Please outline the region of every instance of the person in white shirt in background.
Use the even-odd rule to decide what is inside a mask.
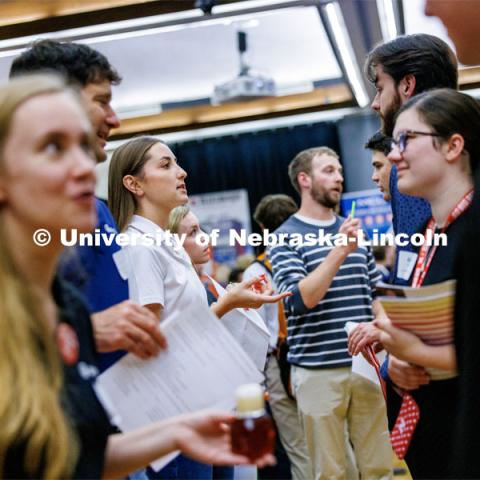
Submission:
[[[271,295],[272,288],[268,282],[261,281],[260,274],[236,284],[231,284],[224,296],[217,299],[217,303],[221,305],[220,311],[226,313],[235,308],[254,308],[277,307],[278,302],[286,296],[285,294]],[[210,259],[210,246],[203,244],[199,239],[199,235],[204,233],[200,227],[199,220],[186,204],[173,209],[169,215],[167,226],[168,231],[173,234],[185,235],[183,246],[191,261],[198,275],[200,275],[201,267],[207,263]]]
[[[166,229],[170,212],[174,208],[187,203],[188,198],[185,180],[187,174],[178,164],[175,156],[165,143],[154,137],[145,136],[136,138],[120,146],[113,154],[109,169],[108,199],[111,210],[120,231],[128,234],[131,238],[146,235],[163,241],[150,244],[138,241],[136,245],[131,243],[115,254],[115,260],[122,276],[128,280],[129,290],[131,299],[146,307],[162,322],[179,315],[183,309],[198,305],[200,310],[205,306],[207,301],[205,289],[196,272],[188,255],[180,243],[168,242]],[[185,467],[180,473],[181,477],[195,479],[207,475],[209,466],[197,463],[186,466],[187,459],[180,457],[174,460],[178,466],[175,470]],[[235,306],[239,306],[218,302],[210,308],[219,317]],[[150,478],[179,478],[161,470],[158,475],[148,469],[147,473]],[[252,297],[264,297],[263,293],[248,292]]]
[[[219,298],[214,285],[204,285],[210,296],[209,301],[220,302],[230,310],[234,308],[255,308],[260,310],[272,308],[277,311],[279,302],[285,295],[269,295],[264,293],[273,291],[269,282],[258,282],[262,272],[258,275],[254,275],[238,284],[231,284],[224,296]],[[198,241],[200,234],[204,233],[201,228],[197,217],[186,204],[175,208],[170,213],[168,223],[168,231],[172,233],[186,236],[183,245],[200,277],[201,269],[210,259],[210,246],[202,244]],[[256,471],[251,470],[247,473],[243,470],[235,472],[244,480],[250,475],[256,478]],[[224,470],[232,467],[217,467],[213,466],[213,479],[217,478],[217,472],[220,478],[227,478],[224,473],[218,472],[218,468]],[[263,294],[253,288],[265,289]],[[209,287],[213,287],[211,291]]]
[[[189,201],[185,184],[186,172],[178,165],[175,157],[167,145],[153,137],[140,137],[122,145],[114,152],[109,169],[109,205],[120,230],[132,235],[148,234],[165,238],[165,231],[170,210]],[[131,298],[145,306],[163,321],[169,317],[174,309],[181,309],[185,302],[203,301],[204,289],[193,269],[189,258],[185,251],[177,245],[167,245],[166,241],[151,246],[142,244],[126,246],[115,259],[122,273],[127,274]]]
[[[170,316],[173,310],[181,310],[183,305],[195,302],[206,303],[206,293],[189,256],[183,247],[172,238],[170,244],[167,230],[169,214],[174,208],[185,204],[188,200],[185,183],[186,173],[178,164],[174,155],[166,144],[153,137],[139,137],[121,146],[114,152],[109,171],[109,203],[120,230],[135,236],[144,234],[162,238],[162,243],[151,245],[140,244],[127,246],[116,257],[117,264],[128,279],[131,297],[148,308],[163,321]],[[213,313],[220,317],[233,308],[248,307],[257,307],[268,301],[275,302],[281,299],[286,295],[269,296],[267,291],[256,292],[240,284],[244,288],[238,288],[235,295],[229,295],[226,300],[220,300],[212,306]]]

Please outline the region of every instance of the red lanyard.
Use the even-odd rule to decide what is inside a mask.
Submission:
[[[412,283],[412,287],[416,288],[421,286],[423,283],[434,256],[438,245],[427,246],[425,242],[421,247],[419,252]],[[473,194],[473,189],[467,192],[452,210],[448,216],[446,222],[441,231],[443,234],[449,226],[469,207],[472,202]],[[425,233],[425,238],[428,238],[428,232],[432,230],[432,235],[431,237],[433,241],[435,230],[435,222],[433,218],[431,218],[427,225]]]
[[[371,364],[373,364],[379,380],[383,395],[384,395],[384,399],[387,400],[387,393],[385,380],[383,378],[380,371],[380,365],[377,358],[373,347],[372,344],[368,344],[365,349],[367,355],[369,359]]]

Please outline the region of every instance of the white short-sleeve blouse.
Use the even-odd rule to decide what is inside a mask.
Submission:
[[[122,277],[128,281],[130,299],[141,305],[156,304],[162,305],[163,309],[161,320],[166,320],[174,310],[180,310],[185,306],[197,301],[206,306],[207,302],[206,291],[195,270],[187,253],[180,244],[168,245],[165,231],[155,223],[144,217],[135,214],[125,233],[129,236],[130,243],[114,255],[115,262]],[[142,236],[147,235],[157,243],[149,242],[142,242]]]

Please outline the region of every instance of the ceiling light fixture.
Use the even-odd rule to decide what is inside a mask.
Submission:
[[[354,53],[353,49],[340,7],[336,1],[328,4],[323,8],[325,9],[326,17],[332,31],[335,42],[345,70],[346,75],[351,86],[355,97],[359,106],[363,108],[369,104],[369,98],[362,79],[362,75],[358,66],[354,59]]]
[[[393,0],[376,0],[377,9],[378,13],[382,36],[385,42],[392,40],[398,36],[398,31],[396,21],[395,10]]]

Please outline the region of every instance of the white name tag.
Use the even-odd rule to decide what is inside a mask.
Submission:
[[[402,250],[398,252],[398,259],[397,278],[404,280],[409,280],[417,261],[418,254]]]

